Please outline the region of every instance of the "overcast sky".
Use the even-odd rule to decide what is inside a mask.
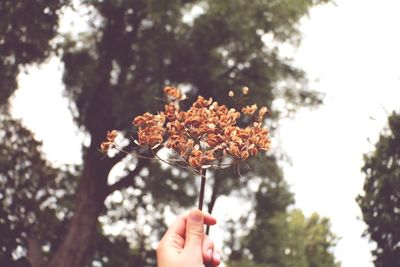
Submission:
[[[312,85],[326,94],[324,105],[313,111],[302,110],[293,121],[284,121],[280,138],[283,146],[292,159],[293,165],[285,167],[285,174],[295,193],[297,204],[307,215],[314,211],[331,218],[333,230],[341,239],[335,252],[343,267],[372,266],[368,243],[360,237],[365,226],[357,217],[362,216],[354,198],[361,192],[364,178],[360,171],[363,153],[371,151],[381,129],[386,124],[387,112],[400,108],[400,37],[398,28],[400,24],[400,1],[396,0],[360,0],[346,1],[337,1],[337,7],[331,5],[319,7],[312,10],[309,19],[304,21],[302,28],[304,39],[295,56],[297,64],[306,70],[311,80],[320,80]]]
[[[307,71],[312,87],[325,93],[325,104],[316,110],[301,110],[294,119],[283,121],[277,140],[291,158],[292,165],[284,164],[285,174],[296,197],[296,207],[300,208],[308,215],[315,211],[331,219],[333,231],[341,238],[335,251],[336,258],[341,261],[343,267],[372,267],[368,241],[360,237],[365,226],[359,218],[360,212],[354,198],[362,191],[363,177],[360,171],[362,164],[362,155],[372,149],[380,131],[386,122],[387,112],[400,108],[400,37],[399,33],[400,17],[400,0],[363,0],[343,1],[337,0],[337,6],[331,5],[313,8],[308,19],[304,19],[301,27],[304,37],[302,44],[295,53],[295,64]],[[57,165],[65,163],[80,163],[79,153],[82,136],[77,136],[70,113],[65,109],[67,102],[62,97],[63,86],[61,81],[62,67],[58,59],[54,58],[40,67],[27,68],[27,72],[19,76],[20,88],[16,93],[13,103],[13,115],[22,118],[27,126],[35,132],[38,139],[43,141],[43,147],[48,157]],[[223,216],[226,201],[222,200],[216,204],[216,214]],[[75,19],[72,14],[63,24],[67,24]]]

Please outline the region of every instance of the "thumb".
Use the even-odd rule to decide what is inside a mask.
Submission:
[[[201,211],[197,209],[190,212],[189,217],[187,220],[186,230],[185,247],[186,248],[190,249],[194,249],[199,248],[199,251],[201,251],[202,243],[204,236],[204,227],[203,229],[204,221],[204,217]]]

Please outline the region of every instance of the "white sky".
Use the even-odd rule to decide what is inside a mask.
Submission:
[[[281,137],[282,145],[292,159],[294,165],[285,167],[285,174],[296,195],[297,206],[307,214],[314,211],[331,218],[333,230],[341,239],[335,252],[338,259],[342,261],[343,267],[372,266],[367,241],[359,238],[365,227],[362,221],[356,218],[362,216],[354,198],[361,192],[364,178],[360,171],[362,164],[362,155],[372,149],[380,131],[386,122],[387,115],[386,111],[400,110],[400,36],[397,31],[400,24],[400,1],[345,0],[337,2],[337,8],[332,5],[319,7],[312,10],[309,20],[305,20],[302,26],[304,37],[302,44],[296,55],[296,63],[307,71],[309,77],[313,80],[320,80],[312,85],[326,94],[325,104],[315,111],[302,110],[293,121],[282,122]]]
[[[400,22],[400,0],[337,0],[337,6],[329,5],[315,8],[311,11],[310,18],[304,20],[301,27],[304,37],[301,47],[295,53],[296,64],[306,70],[311,81],[314,88],[326,94],[325,104],[316,110],[301,110],[293,120],[286,120],[282,122],[279,139],[292,161],[292,165],[285,164],[284,168],[286,176],[296,197],[296,207],[300,208],[308,215],[315,211],[331,219],[333,231],[341,238],[335,251],[336,258],[341,261],[343,267],[372,267],[368,241],[360,237],[365,227],[361,220],[356,218],[361,215],[354,198],[362,191],[363,177],[360,171],[363,153],[370,151],[386,121],[388,111],[400,108],[400,35],[398,34]],[[28,68],[26,73],[19,76],[20,88],[16,93],[13,103],[13,115],[23,119],[26,125],[34,131],[38,139],[43,141],[43,148],[49,159],[58,164],[80,162],[80,147],[83,137],[78,135],[70,114],[66,108],[67,102],[62,97],[63,86],[61,81],[62,69],[59,60],[54,58],[42,66]],[[215,212],[217,216],[224,216],[229,201],[225,199],[217,203]],[[70,18],[68,23],[75,20]]]

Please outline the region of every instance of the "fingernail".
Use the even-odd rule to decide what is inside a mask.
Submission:
[[[219,252],[215,252],[213,256],[214,261],[219,262],[221,261],[221,256]]]
[[[202,220],[202,215],[200,211],[195,211],[190,214],[190,219],[193,221],[197,222],[201,222]]]
[[[212,258],[212,251],[213,253],[212,249],[208,249],[206,253],[208,259],[211,260]]]

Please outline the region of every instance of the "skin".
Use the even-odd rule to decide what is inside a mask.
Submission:
[[[220,265],[220,253],[214,247],[214,243],[204,233],[204,225],[212,225],[216,224],[216,219],[210,215],[199,210],[192,210],[189,214],[180,216],[167,231],[159,243],[157,250],[157,267],[202,267],[205,265],[214,267]]]

